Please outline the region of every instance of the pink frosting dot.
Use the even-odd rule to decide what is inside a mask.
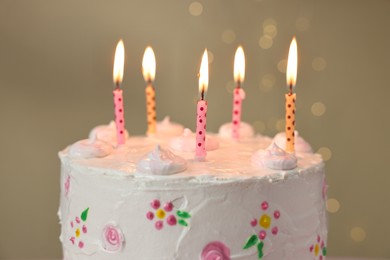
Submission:
[[[80,241],[79,240],[78,246],[79,248],[83,248],[84,246],[84,242]]]
[[[70,240],[74,246],[75,243],[75,237],[71,237]]]
[[[80,223],[80,221],[81,221],[79,217],[75,217],[75,221],[78,223]]]
[[[159,208],[161,204],[159,200],[153,200],[151,203],[151,207],[155,209],[158,209]]]
[[[320,241],[320,237],[321,236],[317,235],[317,240],[318,244]]]
[[[176,225],[177,221],[175,216],[173,215],[169,215],[167,218],[167,223],[172,226],[175,225]]]
[[[277,235],[278,231],[278,227],[274,226],[276,227],[273,227],[271,231],[273,235]]]
[[[162,221],[158,221],[155,223],[155,227],[157,230],[161,230],[163,227],[163,222]]]
[[[120,229],[112,225],[108,225],[104,228],[103,233],[103,243],[104,249],[111,252],[115,252],[119,251],[122,247],[123,241],[123,237],[121,232]]]
[[[280,217],[280,213],[277,209],[276,211],[275,209],[274,214],[275,219],[279,219]]]
[[[147,212],[146,217],[148,218],[146,219],[153,220],[154,216],[153,212],[149,212],[151,211]]]
[[[311,253],[313,251],[314,247],[312,244],[309,249]]]
[[[69,192],[70,186],[70,176],[67,176],[64,184],[65,191],[65,195],[67,196]]]
[[[260,240],[264,240],[266,236],[266,231],[264,230],[262,230],[260,231],[258,236]]]
[[[72,220],[70,223],[71,228],[75,227],[74,226],[74,224]]]
[[[169,202],[165,204],[163,208],[164,208],[165,211],[170,212],[172,211],[173,207],[173,206],[172,202]]]
[[[323,256],[321,254],[319,258],[321,260],[323,260]]]
[[[324,248],[325,245],[323,240],[321,243],[321,248]]]
[[[254,218],[250,223],[252,227],[255,227],[257,224],[257,219]]]
[[[84,224],[82,227],[82,231],[83,233],[87,233],[87,228]]]
[[[262,201],[261,207],[263,210],[267,210],[269,206],[268,202],[264,201],[263,203]]]

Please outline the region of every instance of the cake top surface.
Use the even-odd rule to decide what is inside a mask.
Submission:
[[[271,138],[259,135],[252,137],[243,137],[238,141],[215,134],[208,134],[206,141],[212,143],[204,162],[197,161],[192,150],[188,145],[188,140],[183,142],[187,147],[177,148],[177,143],[184,137],[191,140],[190,132],[185,132],[182,136],[172,136],[168,134],[149,136],[132,136],[128,138],[125,144],[115,148],[110,142],[110,136],[105,141],[101,141],[90,135],[89,139],[80,141],[68,147],[59,153],[61,160],[68,159],[72,166],[81,169],[88,168],[91,173],[101,174],[117,177],[130,177],[148,180],[173,180],[195,178],[199,181],[208,182],[225,180],[225,181],[250,178],[267,178],[271,181],[276,179],[284,178],[288,175],[292,176],[312,167],[322,164],[322,159],[320,155],[311,153],[301,152],[296,153],[296,168],[289,170],[274,170],[254,162],[256,153],[264,153],[269,147],[273,147]],[[193,142],[195,146],[195,138]]]

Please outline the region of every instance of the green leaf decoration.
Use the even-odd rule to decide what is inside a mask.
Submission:
[[[258,254],[258,258],[261,259],[262,259],[263,255],[263,246],[264,244],[262,240],[261,242],[257,244]]]
[[[81,219],[85,222],[87,219],[89,208],[85,209],[81,214]]]
[[[326,256],[327,252],[327,250],[325,246],[322,250],[323,257],[324,256]]]
[[[243,249],[247,249],[253,246],[258,242],[258,238],[257,235],[253,234],[255,235],[253,235],[250,237],[248,239],[246,243],[243,248]]]
[[[180,225],[187,227],[188,225],[188,223],[184,220],[183,219],[179,219],[178,222]]]
[[[187,219],[191,217],[191,216],[188,212],[184,211],[179,211],[181,210],[177,211],[177,215],[182,218]]]

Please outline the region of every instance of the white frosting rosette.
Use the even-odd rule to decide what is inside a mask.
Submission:
[[[69,151],[69,155],[72,157],[85,158],[83,159],[93,158],[97,158],[104,157],[112,153],[113,149],[113,146],[109,143],[103,142],[105,141],[84,139],[84,140],[79,141],[70,146]]]
[[[184,129],[183,135],[173,138],[170,143],[170,147],[173,149],[177,151],[186,152],[194,152],[196,149],[196,136],[190,129],[186,128],[187,129]],[[210,151],[218,149],[219,145],[219,141],[214,138],[210,136],[206,135],[206,151]]]
[[[254,131],[253,127],[249,124],[245,122],[240,122],[239,131],[240,138],[248,138],[253,137],[255,132]],[[222,125],[219,129],[218,135],[223,138],[232,138],[232,123],[230,122]]]
[[[169,175],[184,171],[187,167],[187,161],[183,158],[174,154],[170,151],[166,149],[162,149],[158,144],[155,149],[147,154],[138,162],[137,167],[137,171],[143,174],[156,175]]]
[[[294,139],[295,144],[294,147],[296,152],[303,153],[313,153],[313,152],[312,148],[308,142],[307,142],[300,136],[299,135],[298,131],[295,131],[294,133],[295,141]],[[285,149],[286,145],[286,136],[285,132],[281,132],[276,135],[275,136],[273,140],[277,145],[283,149]]]
[[[111,144],[115,146],[117,145],[117,138],[116,125],[114,121],[112,121],[107,125],[101,125],[94,127],[91,131],[89,135],[89,139],[92,140],[100,140]],[[127,130],[125,130],[125,139],[129,139],[129,135]]]
[[[260,150],[255,153],[252,157],[252,162],[256,165],[265,168],[276,170],[289,170],[293,169],[297,167],[297,159],[294,153],[288,153],[284,150],[279,147],[274,141],[266,150]]]
[[[158,122],[157,122],[156,126],[157,134],[160,135],[175,136],[180,135],[183,133],[184,127],[181,125],[170,121],[170,117],[168,116],[166,116],[162,121]]]

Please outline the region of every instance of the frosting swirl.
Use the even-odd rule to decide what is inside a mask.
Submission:
[[[254,131],[253,127],[249,124],[245,122],[240,122],[239,130],[240,138],[249,138],[254,136]],[[222,125],[219,129],[218,135],[221,137],[226,138],[231,138],[232,136],[232,123],[230,122]]]
[[[73,157],[86,158],[84,159],[91,158],[95,158],[104,157],[112,153],[113,149],[113,146],[109,143],[103,142],[105,141],[96,140],[92,141],[92,140],[85,139],[80,141],[79,141],[70,146],[69,151],[69,155]]]
[[[282,149],[274,142],[265,150],[260,150],[255,153],[252,157],[252,162],[256,165],[266,168],[277,170],[289,170],[293,169],[297,167],[297,159],[295,155],[288,153]]]
[[[195,135],[190,129],[186,128],[187,129],[184,129],[183,135],[173,138],[170,143],[170,147],[175,150],[183,152],[194,152],[196,148]],[[209,151],[215,150],[219,147],[219,143],[216,139],[209,136],[207,136],[206,139],[206,150]]]
[[[201,260],[230,260],[230,249],[223,243],[218,241],[214,241],[207,244],[202,251],[201,256]]]
[[[123,236],[120,230],[116,227],[112,225],[106,225],[104,229],[103,230],[103,246],[106,251],[113,252],[117,252],[121,250],[123,243]]]
[[[101,125],[94,127],[91,131],[89,135],[89,139],[92,140],[100,140],[113,145],[117,145],[117,140],[116,125],[114,121],[112,121],[107,125]],[[125,131],[125,138],[128,139],[129,135],[126,129]]]
[[[182,125],[175,123],[171,122],[169,116],[166,116],[164,119],[156,124],[157,134],[172,136],[176,136],[182,134],[183,132],[184,127]]]
[[[187,162],[185,159],[174,154],[170,151],[162,148],[158,144],[155,149],[147,154],[138,162],[137,166],[137,170],[142,173],[146,174],[157,175],[169,175],[184,171],[187,167]]]
[[[295,150],[296,152],[305,153],[313,153],[312,147],[311,147],[309,143],[304,140],[300,135],[299,137],[298,131],[295,131]],[[284,149],[285,149],[286,145],[286,137],[285,132],[281,132],[276,135],[275,136],[273,140],[278,146]]]

